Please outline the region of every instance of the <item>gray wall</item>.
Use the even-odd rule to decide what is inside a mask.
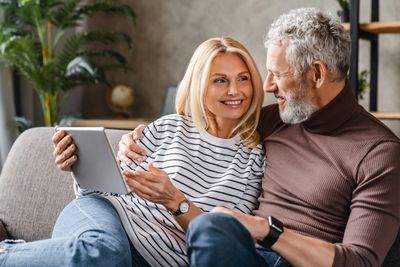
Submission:
[[[335,0],[296,0],[276,1],[254,0],[120,0],[120,2],[130,4],[137,14],[137,20],[136,27],[132,27],[126,20],[118,17],[104,19],[100,17],[87,23],[89,27],[98,27],[111,29],[114,27],[132,34],[133,38],[133,49],[130,54],[123,46],[119,47],[129,58],[133,71],[127,74],[114,72],[110,77],[113,84],[127,84],[135,89],[136,99],[132,112],[134,117],[156,117],[160,111],[165,89],[168,85],[178,83],[196,46],[209,37],[228,35],[237,39],[246,45],[255,58],[263,77],[265,72],[265,50],[262,43],[262,38],[266,31],[266,27],[282,13],[294,8],[307,6],[318,7],[335,13],[340,8]],[[396,35],[381,35],[379,55],[379,109],[383,111],[400,111],[400,78],[398,74],[400,70],[400,34]],[[107,106],[104,95],[106,88],[85,87],[82,93],[76,94],[74,100],[69,100],[69,104],[63,108],[73,113],[75,105],[83,107],[77,109],[87,117],[107,117],[114,116]],[[394,0],[380,1],[380,11],[381,19],[388,21],[400,20],[400,1]],[[369,52],[369,44],[361,40],[360,69],[368,68]],[[369,1],[361,1],[361,21],[368,21],[370,12]],[[396,133],[400,136],[400,122],[388,123]],[[271,97],[266,97],[265,103],[272,103]],[[368,105],[368,96],[361,104]]]

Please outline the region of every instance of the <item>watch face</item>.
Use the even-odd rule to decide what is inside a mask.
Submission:
[[[181,203],[179,208],[182,213],[184,213],[188,212],[189,208],[189,202],[186,201]]]

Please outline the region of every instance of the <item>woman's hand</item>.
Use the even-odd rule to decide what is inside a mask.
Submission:
[[[135,171],[131,171],[125,170],[123,173],[125,179],[128,185],[134,193],[143,198],[152,202],[164,205],[169,211],[173,212],[177,210],[179,205],[185,198],[184,194],[178,189],[174,186],[169,177],[165,172],[157,168],[153,164],[149,163],[148,166],[148,171],[139,170]]]
[[[120,150],[117,153],[117,160],[119,163],[123,162],[129,166],[132,164],[132,159],[139,162],[143,162],[146,152],[143,148],[136,144],[136,141],[142,138],[142,134],[143,130],[146,126],[142,124],[138,125],[133,131],[127,134],[123,135],[118,145]]]
[[[71,171],[71,166],[77,161],[77,157],[75,154],[76,149],[76,145],[74,144],[71,136],[67,135],[65,131],[58,130],[56,126],[55,131],[56,131],[53,136],[52,139],[54,149],[53,154],[57,166],[60,170],[67,171]]]

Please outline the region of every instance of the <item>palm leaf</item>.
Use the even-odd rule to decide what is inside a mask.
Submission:
[[[61,6],[58,6],[58,8],[54,9],[49,13],[49,17],[50,17],[52,22],[61,30],[67,29],[68,28],[75,27],[79,25],[78,20],[82,19],[77,12],[77,7],[79,6],[80,0],[70,0],[65,3]]]
[[[109,70],[116,70],[121,69],[125,71],[125,72],[128,71],[132,71],[133,69],[132,67],[126,66],[119,64],[101,64],[100,66],[105,72]]]
[[[58,66],[64,70],[69,63],[69,62],[77,56],[84,53],[85,49],[84,47],[95,42],[106,44],[112,43],[116,43],[122,41],[126,43],[130,46],[131,40],[129,36],[123,33],[113,32],[114,33],[106,32],[90,32],[88,33],[77,33],[72,36],[66,40],[63,47],[58,56],[58,62],[59,60]]]
[[[0,31],[0,57],[6,60],[10,64],[15,65],[23,75],[24,75],[34,83],[38,80],[39,72],[38,68],[40,65],[39,59],[40,57],[37,52],[36,48],[37,44],[31,36],[16,36],[4,35],[4,31]]]
[[[106,84],[109,86],[104,71],[95,64],[87,57],[79,56],[74,59],[68,64],[67,68],[67,72],[64,78],[70,81],[63,82],[63,90],[66,91],[72,88],[79,83],[88,82]]]
[[[124,56],[120,53],[116,51],[109,49],[104,49],[100,50],[85,50],[80,53],[83,55],[85,55],[91,58],[102,57],[114,59],[116,62],[124,68],[126,67],[127,62]]]
[[[119,32],[99,32],[93,31],[76,33],[66,38],[62,44],[57,42],[63,37],[66,30],[75,28],[84,19],[91,16],[97,12],[120,14],[128,17],[134,22],[135,14],[131,8],[127,5],[116,3],[110,0],[94,0],[90,2],[81,0],[0,0],[0,9],[4,11],[5,19],[0,25],[0,59],[14,66],[31,81],[34,87],[42,97],[49,97],[54,100],[48,108],[42,105],[45,112],[50,111],[45,117],[53,120],[56,109],[55,107],[60,90],[67,91],[84,82],[101,83],[108,84],[104,71],[112,68],[128,70],[126,59],[117,51],[103,47],[116,43],[125,43],[131,49],[131,39],[129,35]],[[92,60],[103,57],[113,59],[109,65],[101,65]],[[55,122],[45,121],[49,125]],[[101,44],[100,48],[92,45]]]
[[[135,16],[136,16],[134,12],[130,7],[129,5],[124,4],[116,3],[112,1],[102,0],[98,0],[93,3],[94,4],[89,4],[81,7],[78,11],[77,13],[81,15],[85,15],[90,16],[94,13],[100,12],[121,14],[122,15],[129,17],[132,21],[132,23],[135,23]]]
[[[19,32],[24,32],[31,25],[28,25],[23,21],[21,19],[17,14],[20,7],[19,8],[18,1],[16,0],[12,1],[2,1],[0,2],[0,6],[4,11],[4,21],[1,25],[6,25],[13,26],[18,29]]]
[[[17,14],[18,19],[22,21],[22,23],[32,26],[36,26],[35,25],[43,20],[42,11],[41,13],[40,6],[35,2],[37,1],[29,1],[24,4],[19,5],[16,11],[16,16]]]

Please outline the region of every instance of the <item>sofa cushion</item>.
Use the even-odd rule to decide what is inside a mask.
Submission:
[[[52,148],[51,138],[54,132],[51,128],[42,127],[40,128],[33,128],[26,131],[19,136],[13,145],[9,153],[0,177],[0,218],[3,222],[11,238],[16,239],[24,239],[28,241],[46,238],[51,236],[52,228],[59,213],[66,203],[73,199],[72,178],[68,173],[59,171],[54,163],[52,155],[53,146]]]
[[[40,127],[29,129],[20,135],[13,145],[10,151],[1,173],[0,178],[0,218],[8,232],[10,238],[17,239],[23,239],[29,241],[50,238],[53,226],[58,215],[66,204],[74,198],[72,185],[73,181],[69,173],[60,171],[56,166],[52,154],[53,148],[51,140],[54,130],[50,127]],[[115,130],[105,130],[111,144],[113,145],[114,151],[120,138],[127,131]]]

